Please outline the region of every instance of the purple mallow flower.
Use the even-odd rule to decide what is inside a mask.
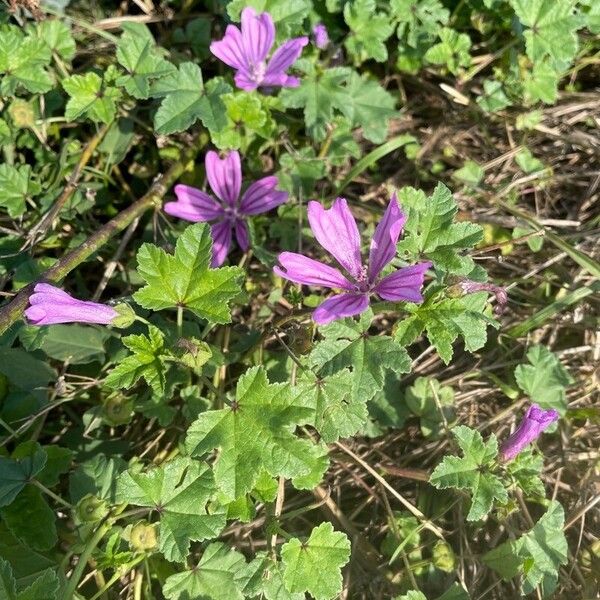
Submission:
[[[327,29],[325,25],[321,23],[319,23],[314,26],[312,31],[313,33],[315,45],[318,49],[322,50],[326,48],[329,44],[329,38]]]
[[[114,308],[104,304],[76,299],[60,289],[49,284],[39,283],[34,288],[34,292],[29,299],[30,306],[25,312],[28,322],[34,325],[45,325],[77,322],[103,324],[109,324],[121,314]]]
[[[275,28],[271,15],[266,12],[257,15],[253,8],[245,7],[241,14],[241,30],[232,24],[227,26],[225,35],[222,40],[213,42],[210,46],[211,52],[222,61],[236,70],[235,81],[238,88],[248,91],[261,87],[297,87],[300,81],[295,77],[287,75],[286,71],[297,60],[308,41],[308,37],[299,37],[284,42],[272,55],[267,62],[267,58],[273,46],[275,38]]]
[[[308,217],[311,229],[320,245],[331,254],[350,276],[349,280],[337,269],[297,253],[284,252],[279,255],[280,266],[273,268],[276,274],[296,283],[342,289],[342,293],[325,300],[313,313],[313,320],[322,325],[337,319],[360,314],[368,308],[370,295],[375,294],[386,300],[397,301],[422,302],[421,290],[426,270],[432,265],[429,261],[399,269],[380,279],[381,271],[396,257],[396,245],[407,217],[401,212],[395,193],[374,233],[370,248],[368,267],[363,264],[360,249],[360,234],[355,220],[349,209],[345,199],[337,197],[331,209],[326,210],[317,202],[311,201],[308,206]]]
[[[230,152],[224,159],[220,159],[216,152],[210,150],[205,157],[206,174],[210,187],[221,203],[201,190],[182,184],[175,186],[176,202],[167,202],[163,208],[168,214],[193,222],[206,222],[213,221],[212,229],[213,249],[212,266],[217,267],[223,264],[229,251],[234,230],[239,246],[246,252],[249,247],[249,237],[246,222],[247,217],[266,212],[287,201],[288,193],[274,189],[279,184],[276,176],[265,177],[251,184],[240,199],[242,176],[240,157],[237,151]]]
[[[559,419],[559,413],[555,410],[545,410],[536,404],[532,404],[528,409],[522,421],[518,427],[502,444],[500,450],[500,459],[505,462],[513,459],[527,446],[537,439],[546,428]]]

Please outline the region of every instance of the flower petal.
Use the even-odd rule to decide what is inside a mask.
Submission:
[[[396,255],[396,245],[407,217],[401,211],[397,199],[396,194],[394,193],[383,216],[376,229],[370,247],[368,276],[370,282],[374,282],[377,278],[383,269]]]
[[[338,270],[334,268],[300,254],[288,252],[284,252],[279,255],[278,259],[281,266],[274,266],[274,272],[279,276],[299,284],[322,286],[329,288],[339,288],[351,291],[356,289]]]
[[[164,210],[167,214],[193,222],[204,221],[211,221],[223,216],[224,212],[222,206],[207,194],[198,189],[182,184],[178,184],[174,189],[177,198],[177,202],[167,202],[164,206]]]
[[[329,37],[328,32],[326,26],[322,23],[317,23],[312,30],[314,37],[314,42],[316,47],[321,50],[325,49],[329,44]]]
[[[283,191],[279,191],[275,189],[278,184],[278,179],[274,176],[270,176],[261,179],[250,185],[242,197],[240,205],[240,211],[246,215],[254,215],[266,212],[274,208],[287,201],[288,197],[288,193]]]
[[[518,428],[502,443],[500,450],[500,458],[504,461],[512,460],[527,446],[537,439],[543,431],[559,418],[559,413],[555,410],[544,410],[539,405],[534,404],[530,406]]]
[[[272,17],[269,13],[265,12],[258,15],[252,7],[245,7],[241,14],[241,28],[242,38],[245,55],[251,64],[257,64],[265,61],[273,45],[275,38],[275,29]]]
[[[287,41],[276,50],[272,56],[267,66],[266,73],[267,76],[282,73],[290,67],[299,57],[302,52],[303,47],[308,44],[308,37],[298,37]]]
[[[246,91],[252,91],[258,88],[258,85],[249,72],[245,68],[237,71],[234,77],[234,80],[237,88]]]
[[[224,159],[220,159],[217,153],[213,151],[209,151],[206,155],[205,160],[206,173],[210,187],[219,199],[231,206],[235,204],[240,194],[242,174],[241,169],[240,157],[238,151],[230,151]]]
[[[430,261],[402,268],[385,277],[373,288],[373,292],[377,293],[381,298],[391,301],[408,301],[418,303],[423,301],[421,290],[423,284],[425,273],[431,266]]]
[[[246,252],[250,246],[248,229],[246,224],[243,220],[239,219],[235,221],[235,233],[238,244],[243,251]]]
[[[221,266],[225,260],[230,249],[232,238],[232,230],[231,223],[227,221],[212,224],[211,231],[211,235],[213,242],[213,249],[211,265],[213,268]]]
[[[210,44],[210,50],[212,54],[228,65],[236,69],[249,69],[249,63],[246,56],[241,32],[235,25],[228,25],[224,37],[219,41],[215,41]]]
[[[360,250],[360,236],[356,222],[348,207],[345,199],[337,198],[330,209],[326,210],[317,202],[311,201],[308,205],[308,217],[311,228],[318,242],[325,249],[356,279],[360,277],[362,269]]]
[[[25,312],[28,321],[37,325],[46,325],[60,323],[81,322],[86,323],[109,324],[118,314],[115,309],[104,304],[81,300],[74,298],[64,291],[49,284],[40,283],[36,285],[33,293],[29,299],[30,306]]]
[[[369,299],[367,294],[353,293],[343,293],[332,297],[324,301],[313,313],[312,317],[315,322],[322,325],[341,318],[360,314],[368,308],[369,304]]]

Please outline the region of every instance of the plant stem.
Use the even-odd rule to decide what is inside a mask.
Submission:
[[[180,339],[183,335],[183,307],[181,306],[177,306],[177,333]]]
[[[55,501],[71,510],[74,509],[72,505],[50,490],[45,486],[37,480],[33,479],[29,482],[37,487],[46,494],[55,500]]]
[[[115,573],[98,592],[91,597],[90,600],[96,600],[99,598],[116,583],[119,579],[123,577],[123,569],[117,569]],[[146,556],[142,555],[135,559],[127,565],[127,569],[130,570],[142,561]]]
[[[39,280],[28,285],[20,290],[10,303],[0,309],[0,335],[4,333],[22,314],[28,304],[28,300],[36,283],[43,281],[57,283],[96,252],[114,236],[125,229],[131,222],[151,208],[158,209],[162,204],[162,199],[168,190],[184,171],[188,163],[193,160],[201,148],[207,143],[208,139],[206,135],[201,135],[196,141],[182,151],[180,160],[173,164],[166,174],[154,182],[146,194],[103,226],[79,246],[68,252],[49,269],[43,273]]]
[[[91,536],[79,558],[78,562],[74,569],[72,574],[68,581],[64,591],[63,597],[65,600],[73,598],[77,587],[89,560],[94,550],[111,527],[107,522],[105,522],[99,526],[95,533]]]

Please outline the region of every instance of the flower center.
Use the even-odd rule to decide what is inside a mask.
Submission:
[[[250,72],[250,78],[254,83],[259,84],[263,81],[266,73],[267,66],[265,60],[256,64],[251,65]]]
[[[224,206],[225,219],[226,219],[232,222],[232,223],[238,220],[240,215],[239,216],[238,207],[236,206]]]
[[[368,276],[368,267],[363,265],[359,274],[356,279],[356,287],[358,291],[362,292],[366,292],[370,291],[371,287],[372,287],[369,281]]]

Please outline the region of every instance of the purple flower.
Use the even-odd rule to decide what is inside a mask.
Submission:
[[[396,246],[406,218],[400,209],[395,193],[373,235],[370,248],[368,266],[363,265],[360,250],[360,236],[356,222],[343,198],[337,198],[331,209],[326,210],[317,202],[311,201],[308,206],[308,217],[311,228],[319,244],[331,254],[350,276],[349,280],[337,269],[299,254],[284,252],[279,255],[280,267],[273,268],[276,274],[296,283],[342,289],[342,293],[325,300],[313,313],[313,320],[322,325],[340,318],[360,314],[368,308],[370,295],[374,293],[385,300],[396,301],[422,302],[421,289],[426,271],[431,265],[430,261],[399,269],[380,279],[381,271],[396,257]]]
[[[537,439],[543,431],[559,418],[559,413],[555,410],[545,410],[536,404],[532,404],[528,409],[520,425],[502,444],[500,450],[500,459],[505,462],[513,459],[527,446]]]
[[[28,322],[34,325],[45,325],[78,322],[86,323],[109,324],[119,316],[119,312],[112,307],[99,303],[79,300],[74,298],[62,290],[49,284],[39,283],[34,288],[34,292],[29,299],[30,306],[25,312]]]
[[[266,61],[275,41],[275,28],[271,15],[266,12],[257,15],[253,8],[245,7],[241,14],[241,31],[234,25],[227,26],[225,35],[222,40],[213,42],[210,46],[211,52],[222,61],[236,70],[235,81],[238,88],[248,91],[261,87],[297,87],[300,81],[295,77],[289,76],[285,71],[297,60],[308,41],[307,37],[294,38],[283,43],[272,55],[269,61]]]
[[[201,190],[182,184],[175,186],[176,202],[167,202],[163,208],[168,214],[193,222],[205,222],[214,221],[211,232],[213,241],[212,267],[217,267],[223,264],[229,251],[234,230],[239,245],[245,252],[249,247],[249,237],[246,222],[246,217],[266,212],[287,201],[289,193],[276,190],[278,179],[274,176],[265,177],[251,184],[240,199],[242,176],[240,157],[237,151],[230,152],[224,159],[220,159],[216,152],[210,150],[205,157],[206,172],[209,185],[220,202]]]
[[[315,44],[316,47],[321,50],[325,49],[329,44],[329,38],[327,29],[325,25],[321,23],[319,23],[314,26],[312,31],[314,36]]]

